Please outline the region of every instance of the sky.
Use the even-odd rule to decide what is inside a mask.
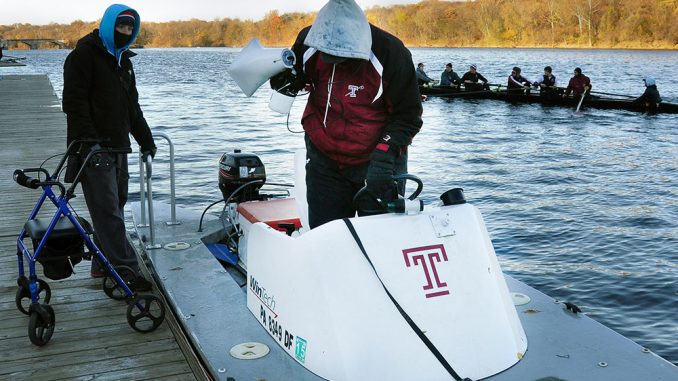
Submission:
[[[328,0],[193,0],[130,0],[120,2],[137,10],[142,20],[160,22],[174,20],[187,20],[193,18],[205,20],[211,20],[225,18],[235,18],[259,20],[270,10],[277,9],[281,13],[318,11]],[[103,14],[106,8],[116,1],[92,0],[3,0],[0,9],[0,25],[8,25],[18,23],[28,23],[38,25],[47,24],[52,22],[66,24],[76,20],[89,21],[98,20]],[[419,2],[417,0],[356,0],[363,9],[376,5],[385,6],[396,4],[407,4]]]

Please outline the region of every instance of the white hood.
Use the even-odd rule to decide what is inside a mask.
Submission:
[[[371,53],[371,47],[372,43],[370,27],[367,19],[362,10],[354,0],[331,0],[320,10],[303,44],[325,53],[340,57],[369,60]]]

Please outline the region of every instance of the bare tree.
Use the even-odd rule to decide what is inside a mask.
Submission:
[[[579,33],[581,39],[584,35],[584,28],[586,28],[586,34],[589,48],[593,46],[594,28],[596,25],[594,22],[594,18],[599,11],[600,0],[580,0],[575,3],[574,14],[578,21]]]
[[[551,47],[555,46],[555,28],[556,24],[560,23],[562,19],[560,15],[560,11],[557,5],[559,1],[555,0],[546,0],[547,12],[548,10],[547,17],[547,21],[550,25]]]
[[[586,18],[588,34],[588,46],[592,48],[593,42],[594,27],[598,24],[593,22],[594,18],[599,11],[600,0],[586,0],[587,9],[587,18]]]
[[[484,38],[488,43],[494,40],[496,34],[494,28],[496,22],[500,19],[499,6],[500,1],[494,0],[478,0],[476,4],[478,8],[478,23]]]

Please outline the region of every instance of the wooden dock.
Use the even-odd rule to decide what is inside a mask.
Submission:
[[[48,77],[43,75],[27,76],[10,75],[0,78],[0,210],[2,214],[0,226],[0,365],[0,380],[137,380],[142,379],[187,380],[204,379],[202,374],[193,372],[195,365],[189,350],[181,351],[186,347],[181,337],[177,339],[173,333],[171,316],[154,332],[146,334],[135,333],[126,323],[126,303],[109,299],[101,290],[101,279],[92,279],[89,275],[89,262],[83,261],[75,267],[77,273],[68,279],[53,281],[43,277],[40,264],[37,275],[49,283],[52,291],[51,304],[55,311],[56,328],[50,342],[42,348],[31,344],[28,337],[28,317],[17,310],[14,299],[17,286],[16,238],[41,192],[21,187],[12,181],[12,174],[15,168],[38,167],[48,156],[61,154],[65,149],[66,120]],[[81,216],[88,216],[83,197],[79,196],[70,202]],[[55,168],[59,159],[58,155],[44,166],[50,171]],[[43,208],[51,216],[56,209],[48,202]]]

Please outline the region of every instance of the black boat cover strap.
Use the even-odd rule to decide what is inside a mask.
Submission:
[[[461,378],[435,346],[416,324],[408,314],[403,309],[395,299],[384,284],[369,257],[353,225],[349,219],[345,218],[343,219],[354,239],[365,257],[375,273],[386,293],[402,316],[412,329],[428,348],[450,375],[457,381],[473,381],[468,378]]]

